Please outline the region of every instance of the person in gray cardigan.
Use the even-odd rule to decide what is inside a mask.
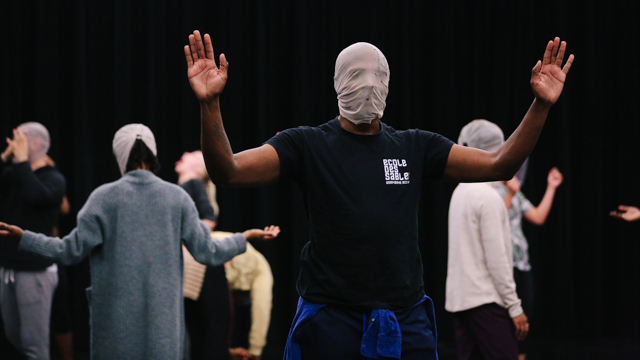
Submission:
[[[180,359],[183,353],[184,320],[182,287],[183,271],[181,247],[183,242],[196,260],[206,265],[220,265],[246,250],[246,239],[269,239],[278,235],[279,227],[269,227],[264,230],[248,230],[218,241],[213,241],[209,230],[199,219],[195,205],[187,193],[178,186],[161,180],[150,171],[157,167],[155,139],[147,127],[140,124],[130,124],[120,129],[114,137],[113,146],[123,177],[117,181],[100,186],[94,191],[78,214],[77,227],[68,235],[61,239],[25,231],[15,226],[0,223],[0,236],[19,239],[19,249],[65,264],[74,264],[90,256],[92,286],[87,291],[91,316],[91,359]]]

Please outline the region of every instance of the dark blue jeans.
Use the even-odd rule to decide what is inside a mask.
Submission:
[[[363,324],[370,321],[370,311],[366,312],[331,306],[324,306],[313,317],[299,325],[293,340],[299,344],[302,360],[324,360],[328,359],[337,360],[359,360],[366,359],[361,353],[361,344],[363,336]],[[432,304],[430,300],[412,308],[395,312],[402,334],[401,360],[437,360],[435,324],[435,319],[430,319],[429,311],[432,315]]]

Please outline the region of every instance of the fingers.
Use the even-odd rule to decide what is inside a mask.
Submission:
[[[192,67],[194,62],[189,45],[185,45],[184,47],[184,51],[188,67]]]
[[[195,30],[194,32],[196,47],[198,58],[205,58],[205,53],[203,41],[199,31]]]
[[[220,69],[222,72],[226,74],[227,72],[229,63],[228,63],[224,54],[221,54],[220,57]]]
[[[555,61],[555,65],[556,65],[559,67],[561,67],[566,49],[566,42],[564,41],[563,40],[560,44],[559,50],[556,57]]]
[[[569,74],[568,73],[574,60],[574,56],[575,55],[571,54],[568,59],[565,65],[562,69],[562,70],[565,74]]]
[[[557,59],[558,51],[558,50],[560,46],[560,41],[559,37],[555,37],[553,41],[553,48],[551,52],[550,63],[551,64],[555,64]]]
[[[546,47],[546,49],[543,57],[542,66],[548,65],[551,61],[552,54],[554,46],[554,42],[553,41],[549,41]]]
[[[521,341],[525,339],[528,333],[529,328],[529,324],[527,323],[528,324],[523,324],[521,328],[519,329],[519,333],[516,334],[518,339],[519,340]]]
[[[209,59],[215,59],[214,57],[214,53],[210,36],[209,34],[205,34],[204,36],[205,54],[206,58]]]
[[[618,208],[619,211],[625,212],[629,210],[630,206],[623,205],[619,205]]]
[[[189,35],[189,39],[190,53],[192,57],[194,62],[196,62],[198,59],[197,47],[196,42],[195,36],[192,34],[193,35]]]
[[[535,74],[540,72],[542,68],[542,63],[539,59],[538,61],[532,70],[532,74]]]

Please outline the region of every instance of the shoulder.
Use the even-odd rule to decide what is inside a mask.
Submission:
[[[46,166],[41,168],[36,171],[40,178],[45,178],[49,181],[63,186],[66,184],[66,180],[64,176],[56,167],[52,166]]]
[[[468,198],[476,201],[480,204],[491,206],[504,206],[503,201],[498,192],[488,183],[467,183],[461,184],[458,187],[462,189]]]
[[[437,147],[445,147],[450,148],[454,143],[453,141],[437,133],[420,129],[397,130],[390,126],[382,123],[382,131],[392,138],[398,139],[409,142],[413,142],[420,145],[430,147],[436,146]]]

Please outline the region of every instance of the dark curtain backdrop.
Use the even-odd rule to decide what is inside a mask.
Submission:
[[[639,2],[567,1],[472,2],[348,1],[101,1],[0,1],[1,54],[0,61],[0,135],[9,137],[12,128],[25,121],[39,121],[50,129],[52,140],[51,155],[67,178],[72,214],[63,220],[63,234],[75,226],[75,215],[93,189],[120,176],[110,148],[114,132],[126,123],[139,122],[148,125],[156,135],[162,168],[160,176],[170,182],[177,180],[172,168],[183,152],[199,149],[199,107],[189,87],[182,47],[194,28],[211,34],[216,55],[224,51],[230,64],[229,80],[221,101],[225,125],[234,152],[257,146],[282,129],[303,125],[318,125],[338,115],[332,78],[335,59],[341,49],[359,40],[374,43],[387,57],[391,71],[390,91],[383,121],[397,129],[418,128],[438,132],[456,141],[460,128],[474,118],[486,118],[500,125],[507,136],[516,128],[533,99],[529,83],[531,69],[542,56],[547,41],[557,35],[568,42],[568,51],[577,55],[563,94],[553,109],[531,160],[523,191],[535,204],[543,198],[548,170],[556,165],[566,176],[545,226],[527,227],[535,280],[536,303],[531,337],[550,349],[558,343],[616,344],[623,347],[640,339],[640,225],[613,221],[607,213],[619,203],[640,205],[639,42]],[[308,238],[300,192],[290,182],[257,189],[219,188],[220,230],[232,231],[278,223],[283,231],[279,239],[257,246],[270,262],[275,276],[273,319],[265,358],[280,357],[297,299],[295,288],[301,248]],[[420,244],[423,258],[426,292],[435,300],[442,347],[452,343],[452,317],[444,311],[447,246],[447,215],[449,198],[456,184],[425,181],[420,207]],[[78,346],[86,345],[86,311],[81,288],[88,280],[86,262],[73,269]]]

